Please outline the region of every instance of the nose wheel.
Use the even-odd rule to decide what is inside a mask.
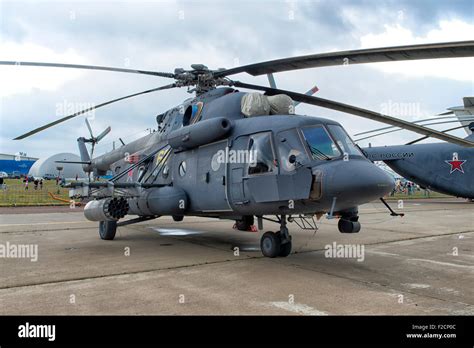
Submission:
[[[338,228],[341,233],[357,233],[361,230],[361,226],[360,222],[356,221],[355,220],[354,222],[355,218],[349,219],[340,218],[338,224]]]
[[[286,218],[282,215],[281,222],[281,226],[280,231],[276,232],[272,232],[270,231],[266,232],[262,235],[260,244],[262,253],[265,257],[275,258],[276,257],[284,257],[288,256],[291,252],[292,246],[291,237],[286,226]]]

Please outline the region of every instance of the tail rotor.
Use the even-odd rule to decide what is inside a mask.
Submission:
[[[81,157],[85,156],[89,157],[85,160],[90,161],[91,161],[93,157],[95,146],[111,131],[111,127],[109,126],[96,137],[93,132],[91,125],[87,117],[85,119],[86,125],[88,129],[90,134],[90,139],[80,138],[83,146],[81,149],[81,144],[79,144],[79,148],[81,153]],[[85,148],[85,144],[83,143],[91,143],[91,148],[90,157],[87,153],[87,151]],[[92,170],[88,170],[89,183],[91,179]],[[84,152],[85,149],[85,154]]]
[[[94,135],[89,121],[87,117],[86,116],[85,121],[91,137],[85,141],[91,143],[91,152],[90,157],[92,160],[95,147],[96,144],[101,140],[111,131],[111,127],[109,126],[101,133],[96,137]]]

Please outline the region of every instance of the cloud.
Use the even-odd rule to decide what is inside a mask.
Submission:
[[[57,90],[67,82],[75,80],[81,77],[83,72],[77,69],[42,69],[31,67],[16,66],[12,68],[11,66],[0,66],[0,73],[3,83],[0,83],[0,97],[21,93],[26,93],[30,92],[34,89],[52,91]],[[52,49],[29,42],[22,43],[0,40],[0,45],[1,59],[4,60],[20,62],[21,61],[31,61],[33,56],[36,61],[53,62],[76,62],[80,64],[86,61],[83,57],[78,54],[74,49],[70,48],[63,52],[56,52]]]
[[[9,1],[1,3],[1,40],[0,60],[14,60],[47,61],[138,68],[149,70],[170,71],[177,67],[189,68],[191,63],[202,63],[212,68],[227,67],[302,54],[409,43],[461,40],[459,36],[472,31],[472,1],[294,1],[267,1],[257,2],[244,0],[237,3],[212,1],[111,1],[96,3],[87,1],[55,2]],[[41,157],[63,151],[77,152],[75,138],[88,134],[82,116],[21,141],[11,141],[13,137],[58,118],[58,105],[100,102],[169,83],[167,79],[141,75],[48,68],[0,67],[1,80],[0,141],[1,152],[27,151],[31,156]],[[448,74],[438,71],[440,60],[428,69],[427,60],[418,68],[385,68],[380,64],[344,68],[332,67],[284,73],[275,76],[279,87],[303,92],[316,83],[320,89],[319,96],[379,111],[388,103],[418,103],[423,113],[430,115],[442,111],[447,107],[461,104],[462,97],[473,93],[472,82],[454,70]],[[113,130],[97,148],[98,152],[111,149],[111,142],[121,137],[128,142],[155,126],[155,115],[177,105],[190,96],[183,88],[141,96],[96,110],[93,126],[97,133],[110,124]],[[297,112],[337,119],[352,133],[380,126],[375,122],[312,106],[300,105]],[[374,139],[374,143],[400,143],[418,136],[408,132],[402,132],[389,137]],[[265,76],[255,78],[241,73],[234,78],[253,83],[268,84]],[[412,119],[412,115],[400,115],[406,119]]]
[[[474,24],[469,23],[456,19],[451,20],[443,20],[439,22],[439,27],[431,30],[422,36],[417,36],[414,32],[399,24],[393,25],[385,25],[385,31],[381,33],[363,35],[360,40],[363,48],[379,47],[442,42],[472,40],[474,31]],[[474,58],[453,58],[451,59],[441,59],[406,62],[374,63],[372,67],[385,72],[401,74],[409,78],[413,78],[430,76],[463,81],[474,81]]]

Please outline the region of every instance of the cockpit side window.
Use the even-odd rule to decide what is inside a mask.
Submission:
[[[363,156],[363,155],[359,149],[341,126],[337,125],[328,125],[328,128],[331,133],[339,146],[346,154],[350,155]]]
[[[248,172],[249,175],[262,174],[276,172],[276,163],[272,145],[271,132],[260,133],[254,134],[249,137],[248,156],[249,157]]]
[[[308,126],[301,129],[307,145],[310,152],[313,158],[319,160],[329,160],[333,158],[341,156],[341,152],[331,138],[326,130],[323,126]]]
[[[277,147],[279,152],[280,158],[281,168],[286,171],[290,172],[296,170],[296,163],[303,163],[307,161],[308,157],[306,153],[300,136],[296,129],[291,129],[280,132],[276,138]],[[295,163],[290,162],[290,156],[294,156]]]

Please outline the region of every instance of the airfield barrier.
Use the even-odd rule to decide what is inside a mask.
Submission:
[[[30,182],[27,190],[24,184],[12,184],[14,185],[4,184],[0,189],[0,206],[17,206],[40,205],[68,205],[69,203],[60,201],[53,199],[49,193],[50,191],[55,196],[62,199],[69,200],[68,193],[68,189],[59,186],[53,185],[44,186],[42,189],[38,186],[37,190],[34,187],[34,183]]]

